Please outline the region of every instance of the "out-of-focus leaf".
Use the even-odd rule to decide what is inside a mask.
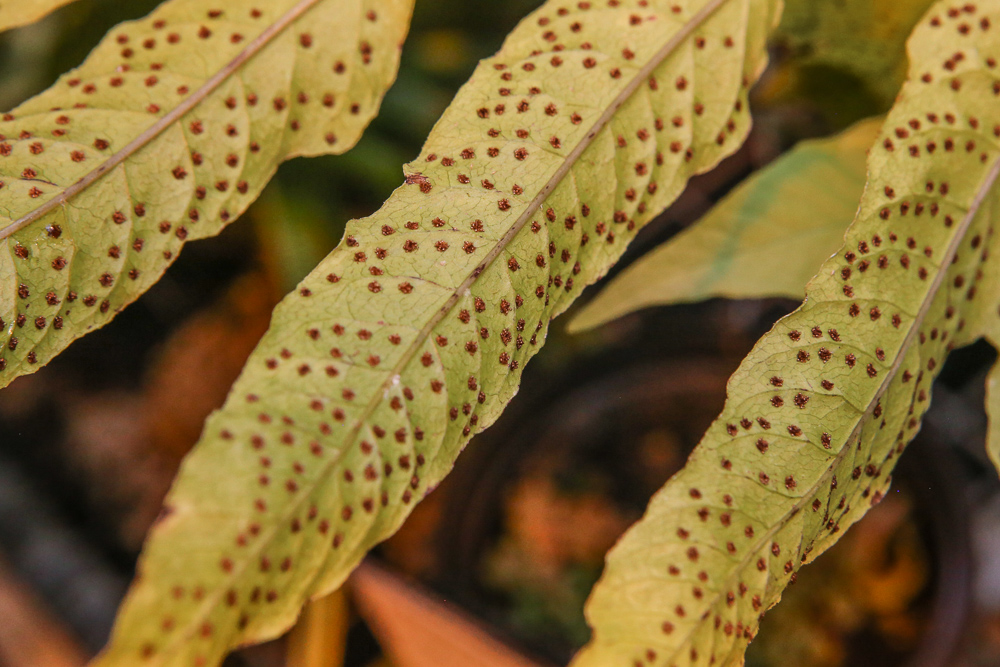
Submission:
[[[86,661],[86,650],[72,634],[25,583],[15,577],[15,572],[0,558],[0,615],[3,625],[3,631],[0,635],[0,661],[7,667],[81,667]]]
[[[544,667],[493,638],[478,624],[451,605],[407,583],[399,577],[369,563],[363,563],[349,580],[356,604],[383,649],[395,667]]]
[[[29,24],[37,21],[53,11],[75,0],[0,0],[0,32],[13,28]]]
[[[871,92],[885,102],[891,102],[906,77],[907,65],[905,42],[913,28],[934,0],[786,0],[786,8],[776,36],[791,47],[800,65],[824,65],[848,71],[865,83]]]
[[[570,331],[584,331],[645,307],[698,301],[714,297],[740,298],[783,297],[802,299],[806,284],[820,265],[842,245],[844,233],[854,215],[865,183],[866,154],[881,127],[881,119],[861,122],[836,138],[804,142],[739,186],[701,220],[637,261],[611,282],[569,324]]]
[[[145,421],[150,441],[155,449],[176,464],[196,444],[206,418],[223,403],[231,386],[268,325],[271,312],[281,293],[273,283],[277,280],[258,272],[240,277],[223,297],[192,317],[176,330],[164,344],[148,373],[145,384]]]

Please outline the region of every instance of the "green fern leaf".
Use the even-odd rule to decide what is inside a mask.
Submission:
[[[612,281],[572,319],[568,328],[572,333],[592,328],[646,307],[699,301],[715,297],[736,298],[759,298],[778,295],[799,300],[816,268],[839,248],[865,184],[867,151],[881,127],[882,119],[863,121],[835,138],[804,142],[742,183],[699,221],[635,262]],[[802,218],[802,201],[810,201],[814,214]]]
[[[633,664],[715,666],[739,665],[764,611],[777,602],[800,566],[818,556],[885,494],[896,459],[916,433],[928,405],[932,383],[950,349],[986,334],[996,340],[998,272],[993,228],[1000,196],[997,180],[1000,167],[997,59],[1000,55],[1000,0],[990,0],[956,7],[938,2],[918,25],[910,41],[911,73],[870,154],[866,189],[843,248],[823,266],[807,288],[806,302],[762,338],[729,382],[727,404],[684,468],[653,498],[646,514],[609,554],[604,575],[586,607],[595,636],[573,665]]]
[[[48,362],[74,339],[105,323],[152,285],[175,258],[186,241],[217,234],[255,199],[281,162],[293,156],[343,152],[356,142],[394,78],[413,0],[283,0],[257,4],[248,0],[221,0],[208,7],[197,0],[169,0],[146,18],[117,26],[80,67],[0,119],[0,273],[4,278],[0,299],[0,387]]]
[[[906,77],[907,63],[904,47],[906,40],[916,23],[932,4],[933,0],[788,0],[776,37],[796,54],[795,62],[800,65],[833,67],[852,73],[886,106],[892,101]]]
[[[35,22],[57,9],[75,0],[0,0],[0,32]]]
[[[100,664],[214,664],[233,645],[275,636],[291,624],[305,600],[337,588],[370,547],[396,530],[418,500],[441,480],[471,436],[493,422],[516,391],[522,367],[544,342],[548,322],[614,263],[639,228],[677,196],[690,176],[709,168],[738,146],[748,131],[747,89],[765,65],[765,40],[781,4],[771,0],[716,0],[566,3],[559,0],[546,4],[514,30],[497,56],[483,62],[440,120],[416,161],[405,167],[406,181],[373,217],[348,223],[345,241],[276,309],[271,326],[221,410],[209,419],[200,442],[186,461],[140,561],[140,576],[123,606],[111,646]]]

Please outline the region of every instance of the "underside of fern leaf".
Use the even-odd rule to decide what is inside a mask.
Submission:
[[[949,351],[986,334],[996,341],[998,274],[994,235],[1000,166],[1000,84],[996,67],[1000,52],[1000,0],[962,5],[938,2],[918,26],[909,43],[911,73],[870,154],[866,190],[843,247],[810,282],[805,303],[762,338],[729,382],[727,404],[686,465],[653,499],[645,516],[614,548],[586,610],[595,636],[573,665],[739,665],[764,611],[777,602],[800,566],[818,556],[885,494],[896,459],[918,430],[930,398],[931,385]]]
[[[74,339],[105,323],[152,285],[177,256],[186,241],[217,234],[256,198],[281,162],[293,156],[343,152],[356,142],[394,78],[413,0],[276,0],[260,3],[243,0],[222,0],[208,5],[196,0],[169,0],[146,18],[116,26],[80,67],[63,76],[54,86],[0,118],[0,307],[0,386],[47,363]]]
[[[75,0],[0,0],[0,32],[35,22],[57,9]]]
[[[348,223],[345,241],[276,309],[271,326],[221,410],[209,419],[201,441],[185,463],[140,561],[139,576],[124,605],[110,646],[100,664],[215,664],[231,646],[275,636],[291,624],[305,600],[336,588],[371,547],[397,529],[416,502],[442,479],[472,435],[493,422],[516,391],[522,367],[543,343],[549,321],[611,266],[640,227],[677,197],[691,175],[708,169],[737,147],[748,131],[747,88],[764,67],[766,36],[776,22],[780,3],[771,0],[549,2],[519,25],[496,56],[483,62],[432,132],[418,159],[405,167],[406,181],[373,217]]]

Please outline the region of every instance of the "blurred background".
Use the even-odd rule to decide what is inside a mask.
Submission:
[[[178,466],[266,329],[272,306],[339,242],[346,220],[371,214],[402,180],[401,165],[416,156],[423,139],[479,59],[488,56],[538,0],[419,2],[397,82],[360,145],[346,155],[288,162],[253,207],[219,237],[191,244],[157,285],[107,327],[78,341],[46,368],[0,391],[0,667],[75,667],[104,644],[143,539]],[[640,516],[650,495],[678,469],[723,404],[725,381],[758,337],[797,304],[783,300],[714,302],[647,310],[581,336],[569,337],[557,321],[546,346],[525,372],[523,388],[499,423],[472,442],[449,479],[419,506],[400,533],[378,549],[350,594],[310,612],[291,637],[233,655],[230,666],[290,667],[448,664],[443,656],[423,663],[398,627],[401,621],[435,624],[448,639],[435,649],[450,656],[470,652],[484,665],[558,665],[588,639],[581,606],[602,567],[603,555],[625,528]],[[747,659],[751,667],[980,666],[1000,664],[1000,484],[984,453],[983,380],[995,354],[980,344],[953,354],[940,379],[924,430],[899,467],[894,492],[827,554],[805,569],[780,606],[768,615]],[[641,233],[616,271],[692,223],[736,184],[803,138],[833,134],[861,118],[885,112],[893,100],[904,66],[884,54],[898,52],[921,3],[884,1],[871,7],[906,7],[858,29],[842,22],[833,28],[878,49],[870,58],[846,58],[821,37],[824,22],[808,10],[791,12],[772,50],[772,65],[754,91],[755,128],[745,146],[710,173],[695,179],[676,203]],[[78,64],[114,23],[147,14],[156,0],[80,0],[36,25],[0,35],[0,107],[7,109],[49,86],[58,74]],[[310,654],[318,636],[332,646]]]

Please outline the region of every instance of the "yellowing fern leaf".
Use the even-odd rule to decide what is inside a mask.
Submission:
[[[57,9],[75,0],[0,0],[0,32],[35,22]]]
[[[117,26],[80,67],[0,119],[0,277],[0,386],[40,367],[86,331],[101,326],[156,281],[187,241],[217,234],[256,198],[279,164],[292,156],[342,152],[356,142],[394,78],[413,0],[278,0],[262,3],[245,0],[221,0],[210,6],[196,0],[169,0],[146,18]]]
[[[336,589],[369,548],[395,531],[418,500],[441,480],[471,436],[493,422],[516,391],[522,367],[543,343],[549,321],[609,268],[641,226],[674,199],[691,175],[706,170],[736,148],[748,132],[747,89],[765,64],[765,41],[781,6],[776,0],[713,0],[569,3],[550,1],[520,24],[496,56],[483,62],[440,120],[417,159],[405,167],[406,181],[372,217],[348,223],[345,241],[276,309],[271,326],[222,409],[208,420],[202,439],[185,463],[141,559],[138,579],[126,600],[103,665],[217,663],[228,647],[277,635],[291,624],[305,599]]]
[[[717,666],[739,665],[764,611],[775,603],[800,566],[819,555],[886,493],[895,461],[916,432],[929,404],[931,385],[949,351],[986,333],[997,341],[998,272],[994,228],[1000,191],[996,182],[1000,167],[1000,81],[998,77],[1000,0],[989,0],[961,6],[939,1],[919,24],[909,42],[910,75],[873,148],[868,165],[868,184],[844,247],[824,265],[808,287],[806,302],[763,337],[729,382],[727,404],[684,468],[653,499],[646,514],[609,554],[605,572],[586,608],[595,636],[573,664],[579,666],[619,664]]]

